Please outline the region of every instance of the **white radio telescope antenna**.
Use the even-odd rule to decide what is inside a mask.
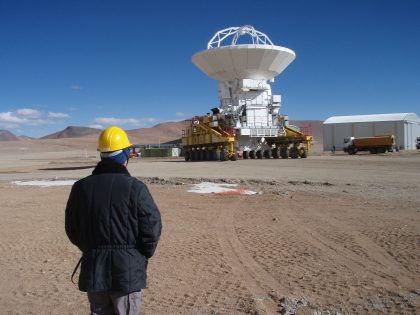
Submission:
[[[229,37],[233,37],[230,45],[233,46],[237,45],[237,41],[240,36],[249,35],[252,41],[252,44],[259,45],[273,45],[273,44],[267,35],[262,32],[255,30],[254,26],[246,25],[241,27],[232,27],[221,30],[216,33],[208,43],[207,48],[208,49],[224,46],[223,43],[226,42]]]
[[[192,59],[193,63],[207,75],[215,80],[223,82],[239,79],[270,80],[281,73],[295,58],[295,53],[290,49],[275,45],[267,35],[257,30],[253,26],[247,25],[240,27],[231,27],[218,31],[207,44],[207,49],[196,53]],[[248,41],[239,40],[239,38],[244,37]]]

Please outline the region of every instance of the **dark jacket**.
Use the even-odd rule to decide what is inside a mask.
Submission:
[[[129,174],[126,168],[122,165],[111,162],[100,162],[91,175],[76,182],[73,186],[67,204],[65,216],[65,228],[70,241],[82,251],[81,270],[79,278],[79,290],[87,292],[116,291],[128,293],[140,290],[146,286],[146,272],[148,260],[154,253],[161,233],[161,219],[159,211],[146,185]]]

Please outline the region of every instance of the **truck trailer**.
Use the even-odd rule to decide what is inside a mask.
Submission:
[[[368,151],[372,154],[389,152],[393,152],[395,144],[395,137],[392,135],[382,135],[384,136],[364,137],[349,137],[344,139],[344,146],[343,151],[351,155],[355,154],[360,151]]]

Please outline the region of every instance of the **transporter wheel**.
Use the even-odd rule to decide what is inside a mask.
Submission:
[[[250,152],[246,151],[243,151],[243,159],[248,159],[248,153]]]
[[[296,147],[292,147],[289,151],[289,154],[292,159],[297,159],[299,157],[299,153],[297,148]]]
[[[185,152],[184,159],[185,157],[185,161],[189,161],[190,159],[190,151],[186,150]]]
[[[202,161],[206,161],[207,159],[207,150],[201,150],[201,159]]]
[[[275,148],[273,149],[272,150],[272,156],[274,159],[278,159],[279,157],[279,150]]]
[[[220,158],[220,151],[216,149],[214,149],[213,152],[213,159],[214,161],[218,161]]]
[[[265,158],[269,159],[270,157],[270,150],[266,149],[263,153],[264,157]]]
[[[302,148],[299,149],[299,156],[302,158],[307,158],[307,153],[306,149],[302,147]]]
[[[192,150],[190,154],[190,161],[196,161],[197,157],[197,152],[196,150]]]
[[[208,152],[208,160],[211,161],[213,160],[214,156],[213,150],[211,149],[209,149]]]
[[[237,153],[234,153],[230,158],[231,161],[237,161],[238,157]]]
[[[254,152],[253,150],[249,152],[249,158],[251,159],[255,159],[255,150]]]
[[[256,152],[256,156],[258,159],[262,159],[262,152],[263,151],[259,150],[257,151]]]
[[[287,159],[289,156],[289,151],[287,147],[282,147],[280,150],[280,155],[282,159]]]
[[[227,161],[228,155],[226,151],[227,150],[221,150],[220,155],[220,160],[223,161]]]

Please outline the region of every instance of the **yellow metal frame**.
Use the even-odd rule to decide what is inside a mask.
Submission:
[[[212,117],[210,116],[202,116],[200,117],[196,117],[192,119],[191,123],[186,130],[183,131],[182,143],[184,147],[189,148],[199,147],[204,148],[214,147],[221,150],[226,149],[228,150],[228,158],[232,157],[235,153],[234,142],[235,144],[235,137],[231,135],[227,132],[223,130],[220,126],[215,127],[211,127]]]

